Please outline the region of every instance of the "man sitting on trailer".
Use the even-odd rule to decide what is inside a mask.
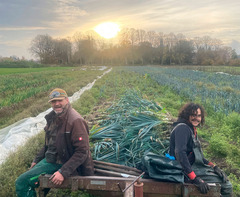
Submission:
[[[42,174],[53,174],[50,178],[55,185],[60,185],[63,183],[64,179],[72,175],[76,175],[89,176],[94,174],[93,163],[89,147],[89,132],[87,124],[78,112],[71,107],[67,94],[63,89],[55,88],[57,89],[52,90],[49,96],[51,105],[53,110],[49,114],[45,116],[47,123],[46,127],[44,129],[46,133],[45,136],[45,144],[44,146],[31,164],[30,170],[20,175],[16,181],[16,192],[18,197],[35,197],[36,195],[35,188],[39,186],[38,177]]]
[[[204,158],[198,138],[197,131],[197,126],[204,124],[205,113],[203,108],[200,104],[188,103],[181,108],[178,115],[178,119],[173,125],[174,127],[171,134],[170,141],[170,156],[174,156],[179,162],[186,176],[185,182],[189,182],[195,184],[199,189],[201,193],[207,193],[209,189],[208,183],[219,183],[221,186],[221,195],[226,197],[232,195],[232,186],[227,177],[226,174],[215,165]]]

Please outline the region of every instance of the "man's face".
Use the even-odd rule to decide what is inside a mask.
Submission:
[[[189,118],[189,122],[195,127],[197,127],[201,122],[201,118],[202,120],[201,116],[201,112],[200,108],[198,108],[195,114],[190,115]]]
[[[68,98],[65,98],[61,100],[55,100],[51,101],[51,104],[53,109],[56,114],[58,114],[62,113],[65,107],[68,103],[69,102]]]

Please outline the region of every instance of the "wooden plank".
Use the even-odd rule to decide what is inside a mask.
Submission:
[[[142,171],[137,172],[135,171],[123,168],[113,167],[115,166],[110,166],[102,164],[96,164],[95,162],[94,167],[96,169],[102,169],[106,170],[111,171],[122,173],[123,173],[136,176],[140,175],[142,172]]]
[[[99,173],[106,176],[122,177],[130,177],[132,178],[137,177],[129,174],[128,174],[116,172],[110,171],[99,169],[95,169],[93,170],[97,173]]]
[[[103,165],[106,166],[110,166],[116,168],[122,169],[130,171],[133,171],[137,173],[137,174],[141,174],[142,172],[142,171],[136,168],[131,167],[123,165],[121,165],[113,163],[106,162],[94,160],[93,159],[94,165],[97,164]]]

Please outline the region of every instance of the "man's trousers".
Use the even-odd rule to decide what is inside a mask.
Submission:
[[[33,168],[19,176],[16,181],[15,183],[16,187],[16,191],[17,197],[36,197],[35,187],[36,189],[39,185],[39,181],[38,179],[41,174],[52,174],[56,172],[57,170],[61,168],[62,164],[55,164],[46,162],[46,159],[43,159],[33,167]]]

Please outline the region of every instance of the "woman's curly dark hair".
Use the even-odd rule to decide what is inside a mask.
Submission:
[[[192,103],[188,103],[184,105],[180,110],[178,116],[178,118],[180,118],[184,119],[188,121],[190,116],[197,113],[197,109],[200,109],[201,111],[201,123],[199,124],[203,125],[205,121],[205,111],[203,107],[199,104]]]

